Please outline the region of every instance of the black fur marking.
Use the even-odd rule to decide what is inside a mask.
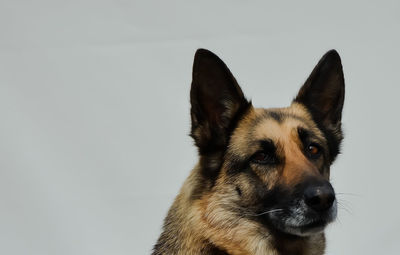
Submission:
[[[306,118],[305,120],[303,117],[293,114],[283,112],[274,110],[264,109],[264,111],[262,114],[262,115],[257,118],[252,122],[250,127],[249,132],[253,132],[255,127],[263,121],[271,118],[280,123],[284,122],[287,119],[293,119],[298,120],[302,122],[306,122]]]
[[[273,154],[275,154],[277,149],[273,141],[269,139],[265,139],[267,140],[263,140],[259,141],[260,145],[260,146],[263,150],[263,151]]]
[[[201,254],[216,255],[230,255],[227,252],[211,244],[210,245],[210,246],[205,249],[205,250],[201,252]]]
[[[269,113],[269,117],[273,118],[275,120],[280,123],[282,122],[283,115],[281,114],[283,113],[273,111],[269,111],[271,112],[267,112]]]
[[[250,164],[254,155],[251,155],[245,158],[241,158],[237,155],[233,154],[226,154],[225,159],[227,166],[227,174],[232,175],[238,174],[238,173],[247,171],[247,170],[251,169]],[[275,144],[274,144],[272,140],[267,139],[265,140],[261,140],[257,141],[254,145],[260,148],[256,153],[261,151],[266,153],[274,159],[270,164],[275,167],[276,165],[280,164],[285,160],[281,156],[277,154],[277,148]]]
[[[298,133],[299,137],[303,144],[303,145],[307,143],[309,136],[310,138],[310,131],[305,129],[306,128],[302,128],[300,126],[298,129]]]
[[[243,195],[242,194],[242,193],[241,189],[237,186],[236,185],[236,190],[239,196]]]
[[[244,158],[240,159],[237,155],[230,154],[226,154],[227,174],[230,175],[235,175],[239,173],[244,172],[250,169],[249,162],[250,164],[250,158]]]
[[[272,140],[268,139],[267,140],[263,140],[259,141],[261,149],[261,150],[257,151],[251,158],[251,162],[258,164],[267,165],[275,165],[281,162],[281,161],[278,154],[277,156],[277,149],[275,145]],[[265,159],[261,160],[257,159],[260,155]]]
[[[322,123],[315,121],[317,125],[317,127],[321,130],[325,137],[327,141],[329,152],[329,163],[331,164],[336,158],[339,153],[340,155],[340,150],[341,142],[343,139],[343,134],[342,130],[338,131],[339,133],[340,131],[340,138],[339,138],[331,131],[325,127]]]
[[[214,246],[208,250],[207,253],[207,254],[212,255],[229,255],[226,251],[222,250],[221,251],[218,247]],[[204,254],[206,254],[205,252]]]

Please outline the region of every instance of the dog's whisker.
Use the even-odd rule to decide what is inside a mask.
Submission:
[[[247,213],[248,216],[252,216],[255,217],[260,216],[271,213],[281,211],[283,211],[283,209],[274,209],[260,213],[257,214]]]
[[[349,208],[345,205],[342,203],[341,204],[338,200],[338,208],[341,209],[345,210],[345,211],[351,215],[353,215],[353,214]]]
[[[348,206],[351,205],[351,202],[348,201],[344,199],[340,198],[341,199],[337,199],[337,202],[342,205]]]
[[[249,216],[254,217],[261,216],[267,214],[276,212],[281,211],[285,210],[284,209],[278,208],[272,209],[264,212],[258,213],[254,213],[250,211],[249,210],[238,206],[234,206],[230,205],[229,207],[230,209],[239,210],[241,215],[244,216]]]
[[[284,210],[282,209],[274,209],[261,213],[255,215],[255,216],[259,216],[275,212],[282,211]]]
[[[344,195],[352,196],[361,197],[362,195],[354,193],[335,193],[336,197],[338,194],[339,196]]]
[[[339,217],[337,217],[335,222],[341,225],[342,223]]]

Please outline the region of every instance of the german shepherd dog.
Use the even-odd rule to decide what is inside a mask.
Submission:
[[[254,108],[251,102],[247,100],[237,82],[223,61],[206,49],[200,49],[195,53],[190,97],[191,107],[191,135],[198,149],[199,161],[184,183],[165,220],[162,233],[153,249],[153,255],[166,254],[178,254],[187,255],[196,254],[303,255],[317,255],[324,254],[325,246],[324,228],[337,217],[337,205],[334,190],[329,181],[330,167],[338,154],[342,138],[341,119],[345,91],[343,74],[340,56],[335,50],[328,51],[316,66],[289,107],[272,109]]]

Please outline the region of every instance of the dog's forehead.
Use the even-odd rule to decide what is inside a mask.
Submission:
[[[283,140],[298,140],[298,129],[301,128],[307,130],[324,142],[325,139],[321,131],[320,131],[305,107],[300,104],[294,103],[290,107],[282,108],[272,108],[268,109],[262,108],[253,108],[240,122],[233,134],[231,140],[231,148],[239,151],[249,147],[255,142],[262,140],[282,141]]]

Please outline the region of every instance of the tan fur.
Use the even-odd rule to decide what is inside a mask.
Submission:
[[[221,204],[229,204],[231,198],[227,197],[221,197],[216,193],[211,193],[198,200],[193,203],[186,194],[191,194],[192,188],[197,177],[196,167],[189,176],[175,202],[179,209],[178,214],[185,215],[181,230],[183,236],[191,236],[187,240],[184,245],[189,248],[185,254],[199,254],[202,245],[207,241],[225,249],[228,253],[233,255],[258,254],[265,254],[265,251],[272,249],[268,246],[268,237],[259,234],[266,231],[255,224],[239,218],[235,215],[231,215],[221,208]],[[221,183],[217,184],[217,188],[223,188],[222,179]]]

